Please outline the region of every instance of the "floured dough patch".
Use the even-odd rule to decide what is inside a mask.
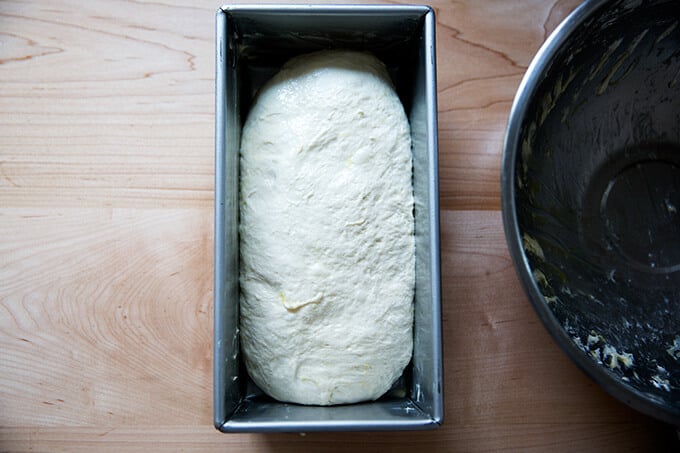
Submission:
[[[240,338],[246,366],[253,381],[276,400],[305,404],[331,405],[377,399],[389,389],[411,359],[412,345],[414,274],[414,233],[411,148],[409,124],[383,64],[370,54],[341,51],[326,51],[293,58],[259,92],[242,131],[240,174],[240,242],[241,264]]]

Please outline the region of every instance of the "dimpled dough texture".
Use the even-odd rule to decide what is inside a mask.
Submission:
[[[411,146],[408,121],[383,64],[368,53],[326,51],[293,58],[261,89],[243,128],[241,147],[240,251],[241,255],[240,337],[245,363],[252,379],[262,390],[277,400],[302,404],[331,405],[377,399],[388,391],[410,360],[412,349],[414,274],[414,233]]]

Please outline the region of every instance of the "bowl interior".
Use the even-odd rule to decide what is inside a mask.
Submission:
[[[674,1],[657,1],[635,6],[632,2],[612,2],[600,7],[576,26],[555,52],[539,78],[525,110],[515,148],[514,186],[517,226],[524,258],[540,302],[553,316],[574,347],[605,372],[610,379],[676,414],[680,414],[680,6]]]

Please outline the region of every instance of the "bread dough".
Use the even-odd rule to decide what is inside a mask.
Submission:
[[[249,376],[266,393],[277,400],[305,404],[328,405],[377,399],[389,389],[411,359],[412,345],[414,274],[414,233],[411,146],[409,124],[383,64],[370,54],[345,51],[324,51],[293,58],[259,92],[242,131],[240,171],[240,248],[241,260],[240,341]]]

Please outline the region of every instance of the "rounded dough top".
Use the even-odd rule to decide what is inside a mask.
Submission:
[[[324,405],[349,403],[376,399],[387,392],[411,359],[412,341],[415,248],[414,239],[411,144],[408,120],[383,64],[370,54],[346,51],[324,51],[293,58],[259,92],[242,131],[240,173],[240,244],[241,264],[240,339],[246,366],[252,379],[263,391],[279,401]]]

